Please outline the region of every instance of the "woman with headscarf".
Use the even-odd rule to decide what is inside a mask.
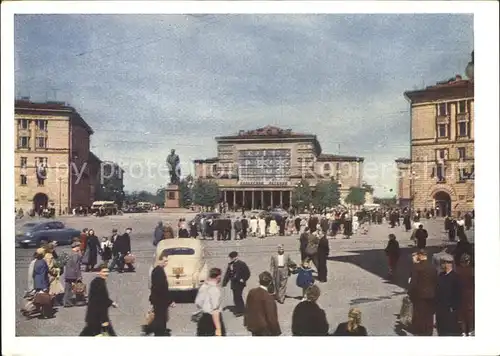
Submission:
[[[164,269],[168,262],[168,255],[162,253],[160,257],[160,263],[152,270],[151,277],[151,293],[149,299],[153,309],[154,318],[150,324],[146,326],[144,331],[146,335],[153,333],[156,336],[170,336],[167,330],[168,314],[168,309],[172,302],[169,291],[169,287],[166,274]]]
[[[348,315],[348,321],[339,324],[337,328],[333,334],[333,336],[367,336],[367,331],[365,327],[361,325],[361,311],[357,308],[350,308]]]
[[[305,295],[306,300],[299,303],[295,308],[292,315],[292,336],[327,336],[329,327],[324,310],[316,303],[320,295],[320,290],[318,286],[313,285],[307,288]]]
[[[261,238],[265,238],[267,234],[266,233],[266,221],[263,216],[260,216],[258,219],[258,223],[259,237]]]
[[[275,236],[278,235],[278,225],[276,220],[273,216],[273,218],[271,218],[269,225],[269,233],[271,236]]]
[[[163,239],[172,239],[176,236],[174,236],[174,231],[171,225],[168,225],[164,227],[163,232]]]
[[[86,249],[87,249],[86,253],[88,254],[88,259],[86,262],[86,272],[93,271],[97,262],[97,257],[98,255],[101,251],[101,246],[98,238],[95,234],[94,230],[90,229],[88,232],[87,243]]]
[[[52,309],[52,302],[48,294],[49,290],[49,268],[44,258],[45,254],[45,250],[43,248],[39,248],[36,252],[36,261],[34,265],[33,272],[34,288],[37,293],[34,302],[37,306],[41,308],[43,318],[47,318],[53,316]]]
[[[54,256],[55,250],[55,242],[50,242],[45,247],[45,252],[44,259],[46,262],[48,267],[49,281],[49,294],[55,297],[59,295],[64,292],[63,288],[60,281],[60,276],[61,270],[55,266],[54,260],[55,260]]]

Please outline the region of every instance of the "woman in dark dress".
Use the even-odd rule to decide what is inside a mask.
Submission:
[[[461,294],[459,312],[459,321],[462,332],[462,336],[470,336],[474,330],[474,287],[475,283],[474,272],[474,268],[471,264],[471,256],[467,254],[462,254],[459,265],[457,265],[456,271],[459,277],[461,288]]]
[[[88,253],[88,259],[86,267],[86,272],[93,271],[97,262],[98,256],[101,252],[101,248],[99,240],[95,233],[93,229],[89,229],[88,233],[86,249],[89,251],[85,253]]]
[[[170,296],[168,283],[164,268],[167,265],[168,259],[167,255],[162,254],[160,257],[161,261],[159,265],[154,268],[151,275],[151,293],[149,299],[150,302],[153,307],[154,318],[150,325],[146,326],[144,331],[146,335],[154,333],[154,336],[169,336],[169,331],[167,330],[168,312],[168,308],[173,304]]]
[[[407,232],[411,230],[411,221],[409,213],[405,213],[403,220],[403,221],[405,228],[406,232]]]
[[[327,282],[327,260],[330,252],[329,247],[329,243],[325,233],[319,241],[318,248],[318,264],[317,268],[318,274],[318,281],[323,282],[321,283]]]
[[[327,336],[329,327],[324,310],[320,308],[316,302],[320,295],[320,290],[318,286],[314,285],[308,287],[305,293],[306,300],[299,303],[294,309],[292,317],[292,336]]]
[[[448,233],[448,237],[450,242],[454,242],[456,238],[456,233],[457,223],[455,219],[451,219],[449,228]]]
[[[366,328],[361,325],[361,313],[359,309],[355,308],[350,308],[348,315],[348,321],[339,324],[336,330],[333,334],[333,336],[367,336],[367,332]]]
[[[472,245],[468,240],[466,235],[464,233],[459,236],[459,241],[457,244],[453,253],[455,265],[459,266],[461,262],[460,262],[463,255],[467,254],[471,259],[473,255],[473,251]]]
[[[85,319],[86,325],[79,336],[95,336],[100,335],[103,330],[103,327],[105,327],[109,336],[116,336],[116,334],[109,319],[108,309],[112,306],[116,308],[117,304],[109,298],[109,296],[106,284],[106,280],[109,275],[109,270],[106,265],[100,265],[100,271],[97,277],[90,283],[87,308]]]

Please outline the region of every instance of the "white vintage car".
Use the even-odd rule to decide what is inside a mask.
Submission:
[[[208,266],[206,260],[205,249],[201,241],[193,238],[175,238],[162,240],[157,244],[153,268],[158,265],[160,257],[165,250],[168,256],[168,263],[165,269],[170,291],[187,292],[196,292],[208,277]]]

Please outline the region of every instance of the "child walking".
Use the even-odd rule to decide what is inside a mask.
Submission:
[[[400,249],[398,241],[396,240],[396,236],[393,234],[389,234],[388,239],[389,237],[389,240],[386,249],[385,247],[385,252],[388,259],[388,274],[390,280],[393,276],[397,268],[397,264],[400,256]]]
[[[108,265],[112,257],[112,244],[110,240],[106,237],[102,237],[101,242],[101,257],[104,264]]]
[[[298,269],[297,277],[296,282],[298,287],[302,288],[303,292],[303,300],[304,302],[305,298],[306,289],[314,284],[313,271],[310,266],[310,261],[309,259],[305,259],[302,264]]]

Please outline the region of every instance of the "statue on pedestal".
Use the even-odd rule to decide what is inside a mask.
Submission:
[[[179,184],[180,182],[180,177],[181,173],[180,166],[180,160],[179,156],[175,153],[175,149],[172,149],[170,154],[167,158],[166,162],[169,170],[170,178],[170,184]]]

